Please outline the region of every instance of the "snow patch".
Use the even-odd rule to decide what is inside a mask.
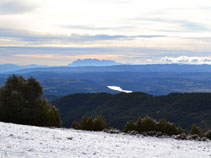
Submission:
[[[54,129],[20,125],[5,123],[0,123],[0,157],[3,158],[63,158],[91,158],[95,157],[102,158],[115,158],[119,157],[124,158],[190,158],[211,158],[211,141],[201,142],[199,141],[177,140],[170,138],[159,138],[151,137],[135,136],[120,134],[110,134],[102,132],[92,132],[69,129]]]

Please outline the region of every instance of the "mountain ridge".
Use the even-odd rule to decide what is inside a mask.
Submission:
[[[53,101],[52,100],[52,104],[56,106],[60,110],[61,118],[65,127],[70,127],[75,119],[79,121],[84,115],[89,116],[95,116],[100,115],[104,117],[108,125],[114,127],[122,129],[127,121],[133,120],[134,121],[140,116],[142,117],[149,116],[158,120],[161,119],[165,119],[176,124],[177,125],[181,125],[184,129],[189,129],[193,123],[195,123],[203,128],[211,128],[211,93],[171,93],[167,95],[156,96],[150,95],[146,93],[140,92],[135,92],[133,93],[119,93],[114,95],[107,93],[81,93],[71,94]]]
[[[112,60],[104,60],[104,59],[102,60],[89,58],[87,59],[79,59],[74,61],[70,64],[67,66],[71,67],[86,66],[108,66],[121,65],[121,63],[117,63],[116,61]]]

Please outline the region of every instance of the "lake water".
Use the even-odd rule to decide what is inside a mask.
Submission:
[[[128,90],[124,90],[120,87],[116,86],[107,86],[108,88],[116,91],[128,93],[132,93],[132,91]]]

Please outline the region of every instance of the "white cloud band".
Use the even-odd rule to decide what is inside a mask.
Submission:
[[[172,64],[176,63],[174,64],[211,64],[211,57],[192,57],[184,56],[181,56],[177,57],[165,57],[161,58],[161,62],[163,63]]]

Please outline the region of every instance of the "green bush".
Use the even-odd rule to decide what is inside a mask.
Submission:
[[[98,116],[97,117],[93,119],[92,117],[83,116],[80,122],[80,124],[79,124],[75,121],[73,122],[72,127],[75,129],[87,130],[92,131],[101,131],[106,127],[106,123],[104,119],[102,118],[104,117]]]
[[[74,129],[80,129],[80,127],[79,123],[75,120],[74,122],[73,120],[72,127]]]
[[[177,129],[178,134],[186,133],[185,132],[185,131],[180,125]]]
[[[80,122],[80,125],[79,126],[81,130],[88,130],[89,129],[88,124],[88,117],[84,116],[83,117]]]
[[[94,119],[93,123],[94,121],[94,130],[97,131],[101,131],[106,127],[106,123],[103,117],[99,116],[98,116]]]
[[[6,82],[5,86],[1,87],[0,90],[0,121],[31,125],[42,126],[48,126],[61,127],[61,122],[58,110],[53,106],[52,106],[48,103],[46,99],[41,99],[43,92],[42,87],[39,82],[38,82],[33,78],[25,79],[21,76],[12,75]]]
[[[128,121],[125,126],[124,131],[124,132],[135,131],[133,130],[137,131],[137,127],[136,123],[135,123],[132,121]]]
[[[200,136],[200,131],[198,127],[194,124],[193,123],[191,130],[190,134],[191,132],[192,136],[194,134],[198,134],[196,135]]]
[[[177,127],[172,123],[165,121],[167,120],[162,119],[158,122],[157,122],[150,117],[149,118],[148,116],[144,118],[142,120],[140,116],[135,123],[132,121],[127,122],[125,125],[124,132],[132,131],[134,130],[140,133],[145,132],[149,132],[153,131],[162,132],[163,134],[170,135],[174,135],[182,133],[184,133],[184,131],[181,127]]]
[[[178,134],[177,128],[173,123],[167,122],[166,127],[166,131],[164,133],[168,135],[174,135]]]
[[[155,121],[150,117],[146,116],[148,117],[145,117],[142,121],[141,125],[141,129],[143,132],[154,131],[156,130],[156,121]]]
[[[142,119],[143,118],[139,117],[136,122],[137,128],[137,130],[140,134],[142,131]]]
[[[211,130],[210,130],[205,133],[205,137],[206,137],[211,140]]]
[[[166,132],[167,121],[163,119],[161,119],[158,123],[156,129],[158,131],[163,133],[167,133]]]

